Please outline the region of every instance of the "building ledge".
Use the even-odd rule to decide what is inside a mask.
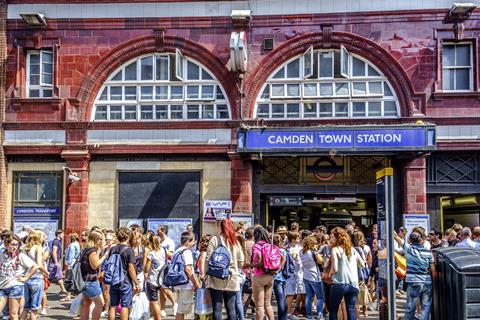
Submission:
[[[480,91],[476,91],[458,92],[439,92],[441,91],[432,93],[432,96],[434,100],[439,101],[446,99],[469,98],[475,98],[479,100],[480,100]]]
[[[14,110],[18,111],[26,107],[31,107],[50,106],[52,110],[60,110],[60,108],[62,103],[62,99],[57,97],[53,97],[51,98],[12,98],[11,97],[10,102]]]

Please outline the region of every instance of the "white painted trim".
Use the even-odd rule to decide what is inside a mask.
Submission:
[[[171,129],[125,130],[88,130],[88,145],[115,144],[165,144],[169,145],[188,144],[201,144],[222,145],[231,144],[231,129]]]
[[[32,12],[41,12],[48,18],[61,18],[65,19],[86,18],[100,18],[169,17],[207,17],[230,16],[232,10],[251,10],[253,15],[311,14],[320,13],[337,13],[410,10],[435,9],[451,9],[452,0],[425,0],[421,1],[395,0],[382,0],[378,1],[364,0],[351,1],[347,0],[324,0],[320,1],[304,0],[256,0],[252,1],[210,1],[173,3],[175,2],[153,3],[115,3],[117,2],[94,4],[95,3],[79,4],[9,4],[7,19],[20,19],[19,13]],[[480,5],[480,0],[470,0],[478,5]]]
[[[65,145],[66,135],[64,130],[5,130],[5,136],[4,145]]]

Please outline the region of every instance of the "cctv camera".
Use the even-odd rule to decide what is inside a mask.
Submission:
[[[72,173],[68,175],[68,179],[73,182],[77,182],[81,181],[81,178],[76,175],[78,174],[74,173]]]

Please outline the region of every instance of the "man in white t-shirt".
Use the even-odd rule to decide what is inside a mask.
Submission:
[[[194,273],[194,261],[191,249],[195,244],[195,237],[193,233],[187,231],[182,233],[181,238],[181,247],[176,250],[174,256],[178,254],[182,254],[185,267],[185,272],[190,281],[186,284],[174,287],[178,294],[177,298],[179,302],[175,320],[184,320],[185,315],[192,314],[194,310],[194,291],[200,287],[200,285]]]
[[[161,241],[161,247],[166,249],[167,254],[167,258],[170,260],[172,257],[175,250],[175,243],[172,239],[168,237],[168,225],[160,225],[157,230],[157,234]],[[175,296],[171,290],[167,288],[161,288],[160,292],[160,296],[161,316],[164,317],[166,316],[165,305],[166,299],[170,300],[173,305],[173,310],[174,316],[177,312],[177,304],[175,300]]]
[[[158,227],[157,234],[160,237],[161,241],[161,246],[166,249],[169,258],[171,258],[175,250],[175,243],[172,239],[168,237],[168,226],[166,225],[162,225]]]

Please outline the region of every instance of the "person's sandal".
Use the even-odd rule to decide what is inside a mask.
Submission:
[[[59,300],[61,302],[68,302],[72,300],[70,297],[65,297]]]

